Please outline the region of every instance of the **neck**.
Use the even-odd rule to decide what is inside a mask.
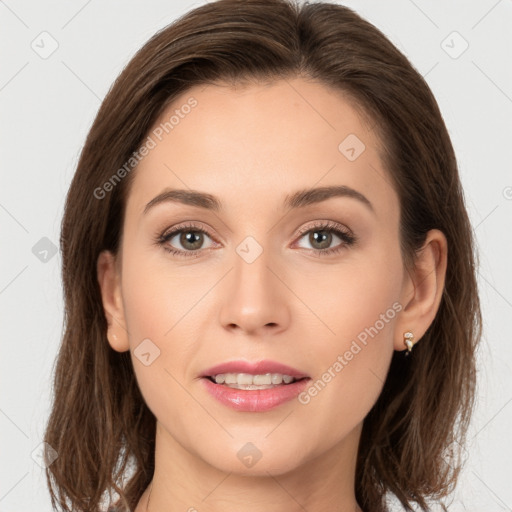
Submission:
[[[362,512],[355,499],[354,486],[357,451],[362,424],[352,431],[335,446],[296,467],[284,472],[273,466],[268,457],[265,465],[263,456],[248,472],[240,473],[233,471],[224,471],[208,463],[178,443],[161,424],[157,422],[155,457],[155,470],[153,479],[134,512],[233,512],[241,510],[248,512],[266,512],[299,511],[318,512],[326,510],[350,512]]]

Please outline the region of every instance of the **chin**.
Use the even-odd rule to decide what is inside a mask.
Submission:
[[[224,472],[247,476],[264,476],[285,474],[292,471],[304,463],[304,443],[297,439],[296,443],[290,443],[286,445],[276,438],[274,443],[263,434],[259,438],[255,436],[248,437],[251,441],[232,440],[229,445],[220,445],[213,453],[210,451],[202,456],[206,462]]]

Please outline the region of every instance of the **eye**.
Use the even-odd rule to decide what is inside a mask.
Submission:
[[[348,247],[356,243],[357,239],[350,231],[337,223],[330,221],[319,221],[315,224],[299,231],[299,238],[301,239],[308,235],[307,242],[313,247],[309,250],[315,255],[320,256],[335,254]],[[215,246],[215,242],[204,248],[205,238],[213,239],[206,230],[194,223],[188,223],[186,224],[177,226],[157,237],[156,244],[160,245],[167,252],[179,257],[192,258],[200,256],[204,250]],[[338,239],[341,243],[333,247],[330,245]]]
[[[177,256],[190,257],[195,257],[199,256],[204,244],[205,236],[211,239],[207,231],[193,223],[179,226],[159,236],[156,242],[163,247],[163,249],[172,254]],[[176,245],[180,246],[184,249],[176,248]]]
[[[306,240],[312,246],[312,250],[315,255],[321,256],[335,254],[347,247],[352,246],[356,241],[356,237],[347,229],[338,224],[331,221],[319,221],[319,223],[304,229],[300,230],[301,239],[308,235]],[[330,247],[332,243],[336,241],[337,237],[342,243],[334,247]]]

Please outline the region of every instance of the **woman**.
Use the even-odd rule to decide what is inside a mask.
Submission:
[[[285,0],[221,0],[196,8],[154,36],[129,63],[107,95],[88,136],[68,194],[61,235],[67,324],[55,371],[55,399],[44,439],[60,456],[46,469],[53,505],[66,510],[97,510],[115,503],[113,510],[174,511],[388,510],[388,498],[396,497],[406,511],[416,504],[424,511],[450,494],[460,471],[455,448],[463,444],[474,401],[476,346],[480,338],[481,320],[475,273],[475,249],[452,145],[436,102],[423,78],[381,32],[346,7],[324,3],[299,5]]]

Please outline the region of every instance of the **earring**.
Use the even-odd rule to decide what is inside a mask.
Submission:
[[[414,337],[412,331],[408,331],[404,333],[404,341],[403,339],[404,344],[407,348],[406,357],[411,352],[414,344]]]

